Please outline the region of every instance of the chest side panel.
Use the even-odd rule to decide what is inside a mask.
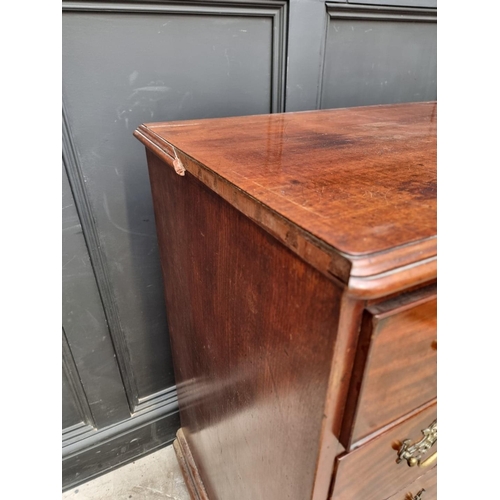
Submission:
[[[170,331],[183,430],[210,499],[221,500],[268,498],[275,500],[303,500],[311,497],[319,451],[327,388],[338,323],[341,290],[187,172],[182,178],[152,154],[148,154],[164,278]]]

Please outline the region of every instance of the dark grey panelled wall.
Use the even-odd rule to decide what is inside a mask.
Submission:
[[[63,335],[63,487],[70,487],[170,442],[179,424],[151,196],[143,146],[131,136],[134,129],[143,122],[240,115],[395,102],[434,100],[436,96],[436,8],[432,0],[401,0],[340,2],[314,0],[122,1],[63,1]]]
[[[328,20],[320,97],[320,108],[329,108],[430,100],[436,95],[436,12],[428,9],[412,9],[391,6],[377,7],[362,5],[327,3]]]

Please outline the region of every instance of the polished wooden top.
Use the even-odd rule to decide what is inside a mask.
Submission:
[[[349,276],[369,276],[435,258],[436,249],[436,102],[373,106],[353,108],[150,124],[142,125],[134,134],[151,150],[167,159],[178,157],[186,169],[274,234],[278,235],[288,246],[308,260],[316,261],[321,257],[307,258],[308,249],[300,250],[300,238],[321,251],[337,256],[326,271],[346,282]],[[346,267],[341,263],[342,258],[350,264]],[[262,208],[266,216],[259,215]]]

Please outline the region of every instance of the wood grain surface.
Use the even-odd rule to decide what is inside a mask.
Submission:
[[[138,138],[171,165],[179,158],[185,168],[220,195],[283,241],[290,248],[323,272],[328,272],[347,284],[349,276],[363,277],[382,274],[400,267],[411,266],[436,256],[436,103],[411,103],[406,104],[190,121],[142,125],[135,133]],[[354,288],[363,290],[359,283],[355,281]],[[424,271],[429,274],[428,264]]]
[[[170,333],[183,432],[209,498],[219,500],[271,498],[275,500],[302,500],[311,498],[316,478],[318,458],[324,433],[332,430],[323,428],[325,403],[338,327],[341,291],[336,285],[295,255],[187,172],[182,178],[152,154],[148,154],[165,285]],[[328,492],[335,454],[329,454],[323,464],[323,492]],[[334,391],[346,393],[348,382],[345,372],[337,373]]]
[[[435,398],[437,394],[437,352],[433,344],[437,338],[437,314],[436,285],[431,285],[421,290],[371,306],[364,313],[356,360],[350,389],[348,411],[344,419],[344,433],[342,440],[352,446],[358,441]]]
[[[378,500],[385,499],[404,488],[426,473],[428,469],[417,466],[409,467],[405,461],[396,464],[398,446],[405,438],[417,443],[422,437],[421,431],[429,426],[436,417],[437,408],[435,404],[430,404],[420,412],[360,447],[339,458],[337,462],[336,472],[331,500]],[[437,443],[426,452],[425,459],[437,450]]]
[[[437,466],[434,467],[428,472],[386,500],[414,500],[417,494],[421,491],[421,500],[437,500]]]

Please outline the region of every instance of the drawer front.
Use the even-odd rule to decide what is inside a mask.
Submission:
[[[437,467],[433,467],[430,471],[397,493],[391,496],[388,500],[437,500]]]
[[[436,383],[437,366],[436,337],[436,296],[432,294],[422,299],[402,306],[391,308],[395,301],[380,305],[365,311],[363,320],[357,359],[355,363],[354,377],[358,377],[351,386],[351,419],[346,421],[348,437],[344,441],[350,443],[355,443],[435,398],[437,394]]]
[[[436,404],[433,403],[420,412],[373,439],[351,452],[337,459],[332,500],[383,500],[400,491],[428,472],[437,462],[437,431],[432,433],[430,427],[436,418]],[[400,461],[400,456],[402,443],[407,440],[406,447],[407,455]],[[410,467],[408,461],[413,458],[419,462]],[[431,445],[435,438],[436,442]]]

